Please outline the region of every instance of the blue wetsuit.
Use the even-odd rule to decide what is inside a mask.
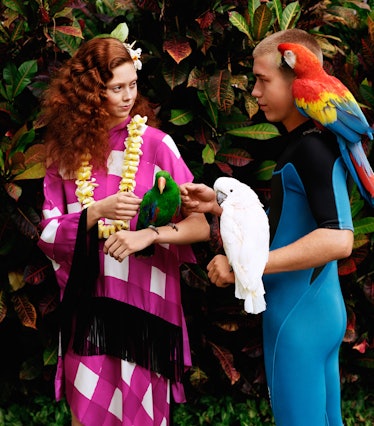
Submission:
[[[346,312],[338,278],[337,262],[333,261],[319,268],[268,275],[264,276],[267,306],[263,319],[265,368],[273,412],[277,426],[342,426],[340,399],[340,385],[338,359],[339,349],[346,327]],[[287,245],[318,228],[347,229],[353,230],[346,179],[347,175],[334,136],[327,132],[321,132],[315,128],[312,122],[307,122],[287,135],[287,147],[279,159],[272,180],[272,195],[269,211],[269,219],[271,231],[271,250]]]

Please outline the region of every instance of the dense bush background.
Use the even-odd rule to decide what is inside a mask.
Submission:
[[[55,69],[74,52],[84,40],[113,31],[119,23],[126,22],[130,30],[128,41],[143,49],[143,68],[139,75],[139,90],[151,100],[162,121],[162,129],[172,135],[196,179],[211,185],[217,177],[224,174],[236,177],[253,186],[266,206],[269,198],[268,184],[274,164],[272,157],[281,136],[282,129],[266,123],[251,95],[253,82],[251,51],[268,33],[297,26],[316,35],[324,51],[326,69],[344,82],[361,104],[370,123],[374,123],[374,23],[373,0],[364,3],[338,0],[292,2],[248,0],[103,0],[99,1],[33,0],[3,0],[0,6],[0,147],[0,382],[0,406],[7,406],[13,401],[53,394],[53,381],[57,352],[57,319],[58,291],[50,264],[37,247],[42,198],[42,180],[44,175],[43,118],[40,112],[40,97]],[[244,314],[241,302],[235,299],[232,289],[218,289],[210,285],[204,267],[222,248],[219,243],[217,222],[211,218],[212,231],[217,237],[217,242],[195,245],[199,265],[183,265],[181,272],[184,303],[192,345],[193,367],[185,378],[189,400],[197,404],[204,397],[216,399],[229,394],[237,401],[267,397],[262,360],[261,317]],[[354,190],[351,201],[355,227],[355,250],[350,258],[340,262],[341,283],[350,319],[341,352],[341,375],[344,392],[359,385],[366,402],[373,402],[374,342],[373,338],[374,308],[373,212]],[[370,141],[364,141],[369,157],[373,158]]]

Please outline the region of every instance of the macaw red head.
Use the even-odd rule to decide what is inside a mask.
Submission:
[[[300,44],[292,43],[282,43],[278,45],[278,49],[287,65],[294,70],[295,74],[299,77],[304,77],[308,75],[314,75],[320,71],[322,67],[316,55],[310,50],[306,47]]]

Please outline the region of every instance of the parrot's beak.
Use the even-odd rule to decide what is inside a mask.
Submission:
[[[163,177],[159,177],[158,180],[158,187],[160,194],[162,194],[165,188],[166,184],[166,179]]]
[[[216,196],[217,202],[220,206],[221,205],[227,197],[228,196],[224,193],[218,190],[216,192]]]

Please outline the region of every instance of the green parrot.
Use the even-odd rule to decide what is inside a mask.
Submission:
[[[180,190],[178,185],[167,171],[161,170],[156,173],[154,186],[150,190],[145,193],[139,208],[139,213],[136,228],[136,230],[144,229],[150,227],[157,233],[157,227],[167,225],[171,226],[177,231],[178,227],[171,221],[180,214],[181,202]],[[151,257],[154,253],[154,244],[140,251],[135,254],[136,257]]]

